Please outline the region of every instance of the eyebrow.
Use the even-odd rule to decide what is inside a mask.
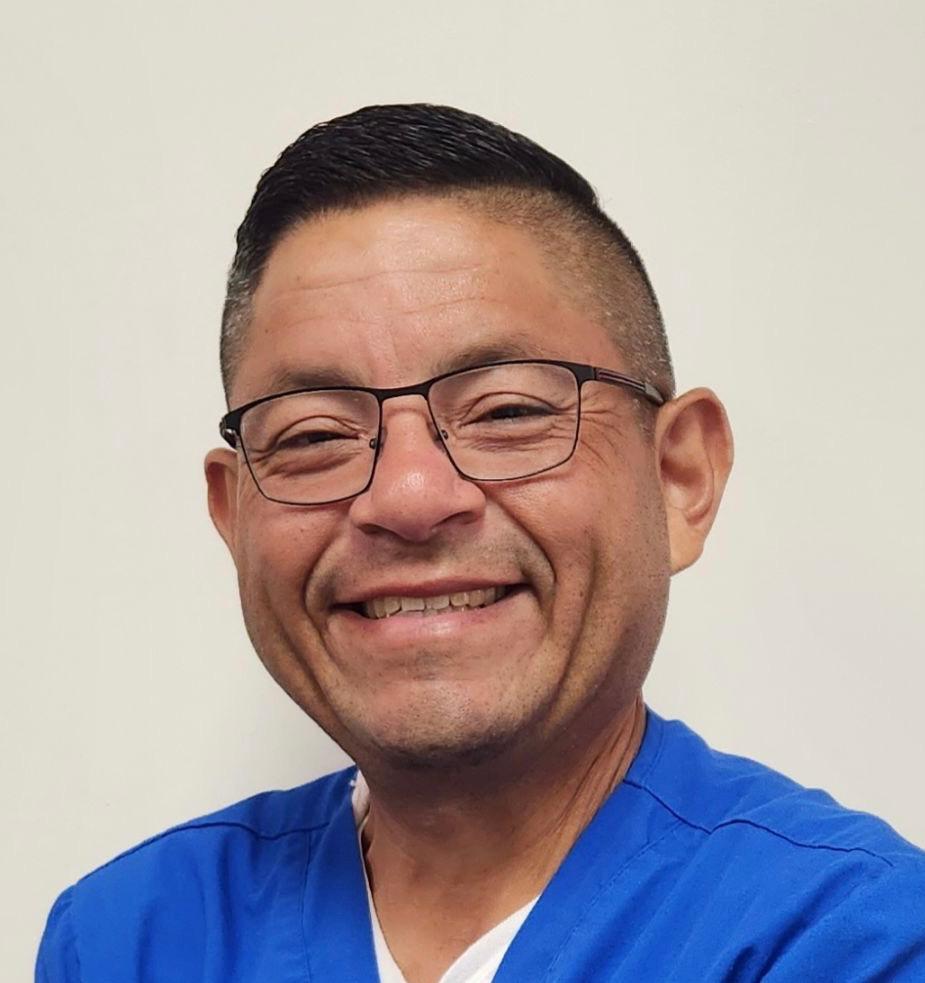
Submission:
[[[350,387],[362,384],[343,368],[318,366],[309,368],[280,368],[271,375],[267,384],[267,393],[278,393],[293,390],[334,387]]]
[[[536,345],[513,337],[500,341],[476,343],[456,352],[451,353],[436,362],[432,375],[436,376],[501,361],[516,359],[547,358],[551,355]],[[313,366],[296,368],[282,367],[271,375],[267,384],[267,393],[279,393],[294,390],[333,387],[348,387],[369,385],[343,367],[333,366]]]
[[[456,352],[450,354],[437,362],[435,376],[500,361],[515,359],[548,358],[548,353],[534,345],[512,337],[501,341],[476,343]]]

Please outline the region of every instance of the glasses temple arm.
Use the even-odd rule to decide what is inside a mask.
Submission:
[[[657,388],[647,381],[640,381],[613,371],[602,368],[594,368],[594,378],[599,381],[621,386],[635,390],[655,405],[660,406],[666,402],[666,398]]]

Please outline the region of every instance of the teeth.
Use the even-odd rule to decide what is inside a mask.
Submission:
[[[461,610],[487,606],[505,595],[505,587],[490,587],[483,589],[477,589],[424,598],[420,597],[398,597],[394,596],[380,597],[364,602],[363,609],[365,616],[374,619],[380,619],[407,612],[421,613],[426,616],[449,610]]]

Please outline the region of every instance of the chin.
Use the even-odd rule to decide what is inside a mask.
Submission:
[[[444,771],[472,768],[491,762],[502,755],[511,742],[492,739],[461,741],[432,741],[378,744],[376,750],[381,759],[386,761],[393,767],[408,771]]]
[[[474,767],[488,763],[500,757],[517,743],[523,732],[525,721],[500,714],[490,715],[460,708],[432,708],[428,713],[421,705],[401,715],[401,720],[368,722],[364,728],[367,753],[392,767],[407,770],[448,770]]]

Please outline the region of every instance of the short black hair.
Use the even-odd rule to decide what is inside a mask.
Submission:
[[[670,396],[675,385],[659,305],[641,258],[620,228],[603,212],[593,186],[570,165],[526,137],[479,116],[451,107],[427,104],[372,105],[312,127],[296,139],[262,175],[236,237],[237,247],[228,277],[221,332],[221,367],[226,396],[251,315],[252,299],[274,246],[297,224],[332,211],[357,208],[380,201],[414,195],[439,196],[470,192],[503,192],[509,205],[513,196],[552,203],[554,211],[569,224],[585,247],[585,265],[609,266],[592,277],[598,288],[606,292],[608,280],[624,279],[628,267],[638,310],[624,321],[619,340],[633,368]],[[619,305],[603,303],[604,310]]]

